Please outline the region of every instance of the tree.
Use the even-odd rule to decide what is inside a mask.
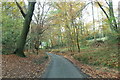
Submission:
[[[16,3],[19,9],[25,20],[24,21],[23,25],[23,29],[20,37],[17,44],[17,48],[14,53],[15,54],[19,55],[17,56],[25,57],[24,51],[24,47],[26,42],[27,35],[29,31],[30,25],[32,18],[33,13],[35,4],[37,2],[29,2],[28,6],[28,10],[26,14],[24,12],[20,5],[19,5],[17,1]]]
[[[96,40],[95,31],[95,25],[94,12],[94,2],[91,1],[92,6],[92,10],[93,22],[93,26],[94,36],[94,40]]]
[[[109,22],[109,23],[111,29],[112,30],[118,33],[119,32],[118,27],[115,16],[114,17],[113,5],[112,0],[108,0],[110,1],[108,2],[105,0],[108,6],[109,12],[109,14],[107,14],[107,13],[100,2],[96,0],[96,2],[99,6],[106,16]]]
[[[2,52],[4,54],[9,54],[13,53],[16,47],[16,43],[18,39],[18,38],[20,35],[22,28],[23,24],[22,26],[23,20],[23,18],[20,12],[17,11],[19,10],[14,2],[3,2],[2,5],[2,16],[1,20],[2,18],[2,24],[1,22],[2,26],[2,49],[3,47]],[[24,3],[22,2],[18,3],[23,6]]]
[[[118,34],[119,32],[118,39],[118,54],[120,51],[120,1],[118,4],[118,32],[119,30]],[[119,55],[120,57],[120,54]]]
[[[36,22],[35,37],[35,48],[37,52],[38,55],[38,51],[40,43],[40,38],[43,36],[40,34],[44,34],[42,33],[49,27],[44,23],[46,23],[47,15],[51,7],[50,6],[49,2],[44,2],[46,1],[42,2],[37,2],[37,11],[35,15],[34,13],[34,17]]]
[[[64,31],[59,33],[57,34],[59,34],[58,38],[58,42],[62,42],[62,44],[63,44],[67,45],[67,49],[68,47],[70,51],[75,51],[77,49],[79,53],[80,51],[80,43],[79,36],[80,38],[79,34],[80,28],[82,25],[83,24],[78,23],[78,18],[81,17],[81,11],[86,7],[85,4],[86,3],[80,2],[62,2],[58,3],[54,3],[54,9],[56,10],[53,10],[51,15],[56,19],[50,21],[54,24],[57,24],[54,26],[58,27],[56,26],[60,27],[59,30],[60,32],[60,28],[61,30],[64,26]],[[65,33],[64,37],[62,37],[62,39],[60,39],[60,33],[64,34]],[[64,41],[59,41],[62,40],[63,39]],[[59,45],[61,43],[57,44]],[[79,24],[81,25],[78,25]]]

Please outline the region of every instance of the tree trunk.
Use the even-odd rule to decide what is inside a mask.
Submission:
[[[76,39],[77,37],[77,42],[78,52],[80,52],[80,48],[79,39],[79,35],[78,30],[77,28]]]
[[[30,22],[31,22],[34,9],[35,3],[36,2],[29,2],[28,9],[28,11],[25,17],[24,24],[23,25],[23,29],[19,40],[18,41],[17,48],[14,53],[18,55],[18,56],[25,57],[24,51],[24,47],[26,42],[27,35],[29,31],[30,26]]]
[[[118,4],[118,32],[119,30],[118,35],[118,56],[120,56],[119,51],[120,53],[120,1]],[[120,59],[118,63],[119,65],[120,63]],[[120,71],[120,66],[119,69]]]
[[[94,13],[94,7],[93,9],[94,5],[92,1],[92,11],[93,21],[93,25],[94,37],[94,41],[96,41],[96,37],[95,30],[95,24]]]
[[[117,23],[114,15],[113,6],[112,0],[109,0],[109,10],[110,18],[110,22],[111,24],[110,25],[113,29],[114,30],[117,32],[118,32],[117,27]]]
[[[112,0],[109,0],[109,5],[108,3],[109,9],[109,16],[107,13],[99,2],[97,0],[97,3],[106,16],[109,22],[109,23],[111,30],[112,30],[118,33],[120,31],[116,28],[118,28],[116,20],[114,15],[113,6]]]

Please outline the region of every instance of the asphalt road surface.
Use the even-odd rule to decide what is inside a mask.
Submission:
[[[87,78],[87,75],[86,75],[77,68],[69,61],[63,57],[61,56],[50,53],[46,53],[51,56],[51,62],[50,63],[45,71],[45,72],[42,77],[43,78]]]

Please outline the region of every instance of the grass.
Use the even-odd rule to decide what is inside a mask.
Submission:
[[[81,47],[81,51],[80,53],[76,52],[70,52],[69,53],[68,48],[62,48],[56,49],[52,49],[52,51],[58,53],[65,52],[66,56],[68,53],[73,54],[70,56],[72,56],[77,60],[86,64],[92,65],[93,66],[106,67],[110,68],[117,69],[119,68],[118,61],[118,59],[120,56],[118,56],[118,49],[117,40],[113,37],[114,38],[110,38],[109,40],[104,41],[104,43],[102,43],[99,47],[92,44],[95,42],[90,42],[90,46],[85,46]]]
[[[74,55],[73,57],[78,60],[86,64],[97,66],[101,66],[101,67],[105,66],[103,67],[116,68],[117,70],[118,66],[118,56],[117,51],[118,53],[117,49],[118,49],[116,45],[105,45],[107,46],[102,46],[97,48],[93,47],[92,47],[81,49],[81,53],[79,54]]]
[[[57,49],[51,49],[51,52],[67,52],[68,50],[68,48],[61,48]]]

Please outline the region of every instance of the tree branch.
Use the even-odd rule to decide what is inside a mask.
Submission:
[[[42,25],[43,25],[46,18],[46,16],[49,11],[51,7],[49,7],[44,16],[42,21]]]
[[[26,14],[24,12],[22,8],[16,0],[15,0],[16,4],[20,11],[23,17],[25,18]]]
[[[91,2],[88,3],[81,8],[76,14],[78,16],[80,12],[86,8]]]
[[[106,4],[109,6],[110,6],[108,2],[106,1],[108,0],[105,0]]]
[[[45,32],[49,27],[45,28],[47,29],[42,30],[41,34]]]
[[[106,16],[109,21],[110,19],[108,15],[100,3],[98,1],[96,2],[102,10]]]

